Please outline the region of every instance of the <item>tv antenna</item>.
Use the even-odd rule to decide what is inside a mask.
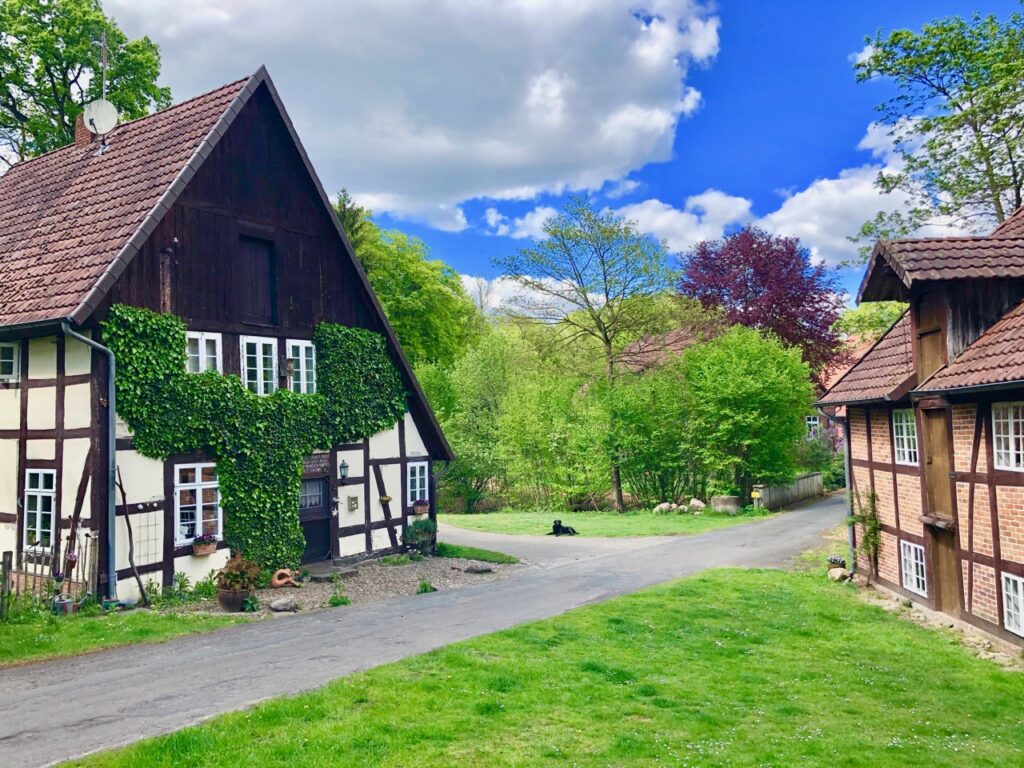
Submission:
[[[116,107],[106,99],[107,91],[106,77],[107,65],[107,47],[106,30],[101,33],[101,98],[93,101],[85,105],[83,116],[86,127],[92,133],[101,137],[101,143],[98,154],[102,154],[105,150],[107,145],[103,139],[108,134],[118,125],[119,117]]]

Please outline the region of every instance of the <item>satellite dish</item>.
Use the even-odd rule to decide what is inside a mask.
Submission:
[[[105,99],[98,99],[84,106],[84,124],[91,133],[103,136],[107,134],[117,126],[119,117],[115,106]]]

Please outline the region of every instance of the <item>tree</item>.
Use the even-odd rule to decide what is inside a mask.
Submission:
[[[896,94],[878,106],[882,124],[886,126],[899,162],[879,174],[876,184],[884,193],[903,192],[909,200],[904,210],[881,214],[865,224],[858,239],[905,235],[938,218],[978,229],[1002,221],[1024,201],[1024,125],[1020,117],[1024,108],[1024,18],[1016,12],[1003,24],[995,17],[975,15],[969,20],[953,17],[926,24],[919,33],[904,29],[866,39],[871,53],[855,66],[858,82],[886,78],[896,87]]]
[[[143,116],[153,109],[170,105],[170,89],[156,85],[160,70],[160,48],[147,37],[130,41],[111,18],[106,17],[98,0],[0,0],[0,168],[73,142],[76,120],[86,103],[101,96],[103,85],[101,73],[101,40],[105,35],[107,51],[106,89],[108,99],[118,108],[122,121]]]
[[[800,358],[798,349],[784,347],[779,341],[750,328],[735,326],[723,335],[688,350],[684,358],[683,406],[687,414],[687,444],[704,475],[710,479],[713,490],[737,493],[748,499],[754,482],[784,483],[792,480],[796,470],[797,444],[806,434],[804,417],[810,411],[813,393],[807,366]]]
[[[658,297],[669,285],[666,251],[662,245],[638,233],[633,224],[609,212],[597,212],[583,197],[573,197],[562,213],[549,219],[543,226],[544,238],[511,256],[495,260],[506,276],[515,281],[525,290],[513,303],[513,313],[521,318],[547,325],[557,330],[560,344],[587,338],[596,345],[602,365],[601,375],[607,387],[613,388],[617,374],[617,357],[626,344],[651,333],[663,331],[663,315],[657,311]],[[616,510],[625,510],[620,468],[612,447],[611,482]]]
[[[865,302],[854,308],[847,308],[836,321],[833,326],[835,331],[846,336],[857,336],[864,340],[877,340],[900,318],[907,308],[905,303],[893,301],[883,302]]]
[[[729,322],[771,332],[785,344],[800,348],[804,359],[815,373],[819,371],[837,354],[840,341],[832,326],[838,317],[842,306],[837,284],[822,264],[812,265],[808,251],[794,238],[776,237],[754,227],[747,227],[721,240],[700,242],[683,259],[683,274],[679,284],[680,293],[697,299],[706,307],[721,307]]]
[[[428,248],[422,241],[395,230],[383,230],[372,220],[370,212],[356,205],[344,189],[336,199],[335,209],[374,290],[407,355],[415,365],[433,361],[444,366],[452,364],[482,329],[482,317],[464,290],[459,274],[441,260],[431,259]]]

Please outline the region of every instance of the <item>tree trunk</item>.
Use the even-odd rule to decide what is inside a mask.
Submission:
[[[615,509],[619,513],[625,513],[625,507],[620,468],[616,455],[614,452],[611,458],[611,479]],[[610,340],[605,339],[604,346],[606,369],[606,375],[609,388],[614,385],[614,357]],[[611,427],[614,433],[614,423]]]

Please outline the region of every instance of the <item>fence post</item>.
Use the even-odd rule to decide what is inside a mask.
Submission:
[[[13,552],[11,551],[4,551],[2,555],[2,566],[0,566],[0,593],[0,620],[5,619],[7,615],[9,597]]]

